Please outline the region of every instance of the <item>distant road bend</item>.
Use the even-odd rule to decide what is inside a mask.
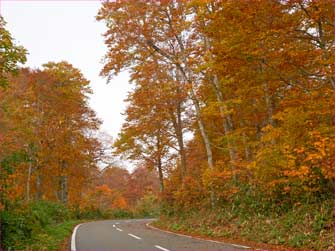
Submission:
[[[142,220],[109,220],[92,222],[80,224],[74,229],[71,240],[71,251],[126,251],[130,250],[153,251],[180,251],[184,250],[193,251],[219,251],[223,250],[227,251],[248,250],[248,247],[211,241],[207,241],[174,234],[152,229],[146,226],[153,220],[144,219]]]

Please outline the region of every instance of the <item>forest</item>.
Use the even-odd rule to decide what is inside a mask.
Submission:
[[[130,73],[132,89],[127,98],[126,119],[117,138],[105,145],[99,134],[100,121],[88,104],[89,82],[78,69],[67,62],[48,62],[39,69],[23,68],[27,52],[23,47],[16,45],[2,18],[0,24],[0,124],[1,236],[4,249],[56,250],[45,242],[38,246],[34,244],[36,236],[49,235],[48,225],[64,222],[69,230],[80,221],[101,218],[157,217],[156,227],[182,233],[225,240],[237,240],[252,246],[276,250],[334,250],[334,244],[334,87],[334,8],[332,0],[252,0],[248,1],[218,0],[162,1],[103,1],[96,19],[107,27],[103,37],[107,48],[101,73],[111,84],[118,74],[125,71]],[[133,172],[112,164],[103,169],[98,165],[107,159],[105,148],[111,149],[114,157],[127,159],[137,164]],[[42,214],[43,210],[53,216],[50,222]]]

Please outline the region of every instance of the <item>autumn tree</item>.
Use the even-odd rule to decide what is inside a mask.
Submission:
[[[98,184],[101,185],[106,184],[109,188],[114,189],[119,191],[122,193],[126,192],[128,183],[130,178],[130,173],[126,169],[114,166],[109,166],[101,170],[100,178],[98,180]]]
[[[74,203],[80,199],[82,191],[91,175],[91,171],[95,169],[100,153],[100,144],[95,138],[93,132],[98,128],[99,122],[96,118],[94,112],[87,106],[87,95],[90,91],[87,81],[79,71],[66,62],[59,63],[49,63],[45,65],[43,70],[33,70],[25,69],[21,70],[19,76],[9,79],[12,86],[2,93],[4,98],[1,102],[6,106],[9,112],[5,119],[11,122],[6,134],[8,146],[12,148],[3,157],[5,161],[14,151],[22,152],[24,157],[21,162],[11,166],[10,176],[14,179],[7,179],[5,183],[14,187],[20,188],[21,193],[16,193],[16,197],[23,199],[23,197],[28,201],[32,199],[42,199],[58,200],[64,203]]]
[[[137,166],[130,175],[130,177],[129,181],[127,185],[127,191],[125,194],[125,196],[130,205],[135,206],[136,206],[139,201],[146,196],[146,195],[151,194],[157,195],[159,190],[160,184],[159,178],[157,174],[154,170],[150,170],[145,166]]]
[[[22,63],[22,64],[26,61],[26,57],[27,51],[21,46],[16,45],[9,31],[5,27],[6,23],[1,15],[0,18],[0,73],[0,87],[6,87],[8,84],[8,74],[13,73],[17,73],[18,69],[18,64]]]
[[[193,39],[191,35],[190,25],[192,22],[192,15],[188,15],[187,3],[170,1],[160,1],[153,4],[143,1],[107,1],[103,5],[97,17],[100,20],[105,20],[108,30],[105,35],[108,48],[108,52],[105,58],[105,67],[101,73],[109,78],[119,73],[122,70],[127,68],[135,73],[137,67],[149,60],[155,61],[163,65],[167,64],[174,74],[175,80],[182,85],[181,92],[184,92],[193,105],[194,117],[198,124],[206,150],[209,166],[213,167],[213,161],[212,150],[209,136],[204,124],[201,112],[201,103],[197,95],[197,91],[199,82],[198,74],[189,66],[188,60],[194,60],[190,57]]]
[[[17,72],[20,63],[24,63],[26,60],[26,55],[27,51],[21,46],[16,45],[15,42],[10,33],[5,27],[6,23],[0,14],[0,89],[8,87],[8,77],[12,74]],[[0,144],[2,145],[7,141],[6,137],[3,133],[7,130],[9,121],[5,119],[6,113],[7,115],[6,107],[0,104]],[[3,198],[2,194],[5,187],[1,181],[0,194],[0,207],[2,207],[3,202]],[[0,155],[0,160],[3,159],[4,154],[4,150],[1,146]],[[3,167],[1,164],[0,169],[0,176],[3,177]],[[3,98],[0,90],[0,99]]]

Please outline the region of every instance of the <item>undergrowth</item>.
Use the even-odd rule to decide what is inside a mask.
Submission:
[[[233,203],[222,206],[209,210],[191,210],[180,213],[173,213],[162,215],[159,221],[154,223],[156,226],[172,230],[204,236],[239,240],[245,243],[262,243],[277,246],[281,246],[300,249],[317,250],[334,250],[334,224],[332,215],[333,207],[333,200],[327,200],[310,203],[298,203],[290,207],[283,205],[264,210],[261,208],[254,208],[244,204],[237,205]]]

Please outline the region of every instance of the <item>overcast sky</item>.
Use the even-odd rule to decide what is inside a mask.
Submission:
[[[125,108],[124,100],[130,88],[128,81],[128,73],[123,73],[107,85],[105,79],[99,77],[99,73],[102,67],[101,60],[106,51],[101,34],[105,31],[104,23],[95,21],[95,17],[99,9],[101,4],[99,0],[83,1],[48,0],[44,1],[16,0],[0,0],[0,11],[2,15],[7,23],[7,28],[15,39],[17,43],[24,46],[29,52],[28,59],[26,66],[36,68],[49,61],[53,61],[57,62],[65,60],[72,64],[74,67],[79,68],[87,79],[91,81],[91,87],[94,93],[91,97],[90,103],[91,107],[95,110],[99,118],[103,120],[102,130],[107,132],[115,138],[120,129],[124,118],[121,114]]]

